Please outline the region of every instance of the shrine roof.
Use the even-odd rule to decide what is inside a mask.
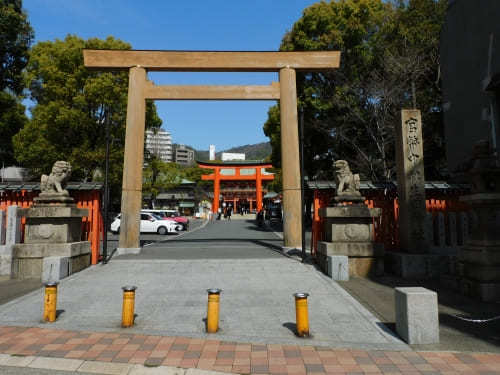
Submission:
[[[262,160],[234,160],[230,161],[196,161],[197,164],[205,166],[222,167],[236,167],[240,166],[241,167],[258,166],[267,165],[271,165],[271,162],[267,162]]]
[[[40,191],[40,182],[0,182],[0,192],[5,191],[20,191],[24,190],[27,191]],[[87,190],[85,191],[94,190],[103,190],[103,182],[68,182],[65,188],[70,191],[75,190]]]
[[[431,190],[433,189],[438,190],[470,190],[470,184],[449,183],[442,181],[425,181],[425,190]],[[397,190],[397,181],[381,182],[364,181],[360,181],[360,190],[380,189],[381,190]],[[305,182],[309,189],[316,189],[320,190],[325,189],[333,189],[337,187],[335,181],[323,180],[310,180]]]

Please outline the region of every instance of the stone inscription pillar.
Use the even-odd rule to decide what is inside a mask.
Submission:
[[[145,107],[144,88],[146,81],[146,70],[138,66],[130,68],[129,75],[128,103],[127,108],[123,179],[122,192],[120,234],[118,254],[135,253],[140,252],[139,232],[140,230],[140,211],[142,204],[142,177],[144,142],[145,118]]]
[[[399,226],[400,244],[401,250],[411,253],[425,253],[429,252],[428,240],[425,234],[425,217],[426,213],[424,168],[423,153],[422,126],[421,115],[420,110],[401,110],[401,125],[396,126],[396,154],[399,208]]]
[[[299,149],[297,107],[296,80],[296,74],[295,70],[287,67],[280,70],[280,97],[281,141],[282,176],[283,186],[283,210],[284,214],[283,221],[284,246],[292,248],[302,248],[301,217],[301,206]]]

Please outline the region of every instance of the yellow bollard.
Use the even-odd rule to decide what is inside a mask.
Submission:
[[[47,322],[53,322],[56,320],[57,298],[57,288],[58,282],[50,282],[45,284],[44,310],[43,320]]]
[[[135,295],[136,286],[122,286],[123,292],[122,318],[122,326],[124,328],[133,326],[134,322]]]
[[[219,304],[221,289],[207,289],[208,294],[207,317],[207,333],[215,333],[218,331],[219,315]]]
[[[307,297],[310,295],[307,293],[294,293],[295,300],[296,314],[296,322],[297,336],[302,337],[309,336],[309,327],[308,312]]]

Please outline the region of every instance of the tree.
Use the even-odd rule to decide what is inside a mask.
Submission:
[[[0,91],[7,89],[12,93],[16,95],[20,95],[25,87],[23,80],[23,71],[27,64],[29,55],[29,50],[33,36],[33,31],[28,21],[26,15],[22,10],[22,0],[0,0]]]
[[[341,65],[339,69],[329,72],[297,74],[297,87],[300,107],[304,110],[305,133],[304,137],[305,167],[309,177],[331,177],[331,162],[335,159],[345,159],[365,178],[376,180],[391,179],[395,170],[394,151],[394,128],[402,107],[412,107],[414,86],[419,108],[423,110],[424,134],[441,127],[438,75],[439,66],[436,62],[440,26],[443,21],[446,0],[417,0],[385,2],[381,0],[339,0],[317,3],[304,10],[303,15],[283,38],[281,50],[288,51],[315,50],[341,50]],[[427,175],[435,176],[439,168],[438,160],[443,160],[442,149],[433,149],[434,140],[425,138]],[[273,160],[276,156],[274,150],[279,141],[279,117],[270,111],[269,118],[264,127],[273,144]]]
[[[33,31],[22,8],[22,0],[0,0],[0,164],[5,165],[14,164],[12,137],[26,124],[27,118],[24,113],[25,109],[20,102],[24,88],[23,72],[28,61],[28,52],[33,36]]]
[[[15,164],[14,154],[12,142],[13,136],[18,133],[28,120],[24,113],[25,107],[21,104],[19,99],[12,95],[6,92],[0,92],[0,167],[7,166]]]
[[[94,38],[85,40],[73,35],[68,35],[65,39],[38,43],[32,49],[27,70],[27,77],[32,99],[36,104],[32,111],[32,120],[14,137],[15,155],[20,163],[30,169],[34,176],[38,176],[49,171],[55,160],[68,160],[73,167],[72,180],[90,180],[96,170],[104,170],[105,154],[105,122],[109,121],[112,144],[110,151],[110,181],[112,196],[119,196],[123,164],[123,157],[128,87],[128,72],[99,72],[87,70],[83,64],[82,49],[130,49],[130,45],[112,37],[102,40]],[[146,127],[160,127],[161,123],[153,102],[147,102]]]
[[[174,188],[182,183],[183,174],[179,166],[175,163],[168,163],[163,161],[155,155],[151,155],[148,159],[146,167],[143,172],[143,194],[150,194],[152,208],[156,207],[156,196],[163,191]]]

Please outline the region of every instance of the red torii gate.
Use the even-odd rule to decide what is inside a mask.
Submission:
[[[259,212],[262,208],[262,181],[270,181],[274,179],[274,174],[263,173],[261,169],[272,168],[272,164],[265,162],[248,161],[215,163],[213,162],[204,162],[198,161],[198,167],[205,169],[213,169],[214,173],[207,175],[202,175],[202,180],[210,180],[214,181],[214,197],[212,207],[212,212],[217,213],[219,208],[220,184],[221,181],[255,181],[256,185],[256,208]]]

